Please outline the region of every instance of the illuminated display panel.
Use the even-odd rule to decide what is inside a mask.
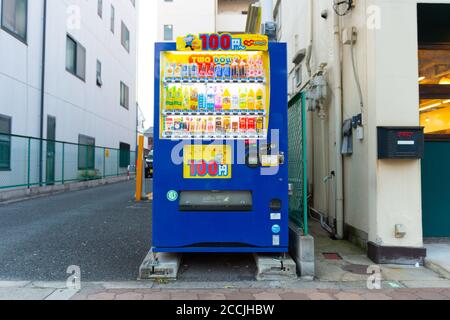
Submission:
[[[160,139],[182,140],[201,139],[205,140],[224,139],[230,140],[249,139],[266,139],[269,123],[270,101],[270,64],[268,52],[222,52],[218,53],[202,52],[185,52],[174,51],[161,53],[160,120]]]
[[[428,46],[419,50],[419,79],[421,100],[419,109],[420,113],[420,123],[425,129],[425,134],[440,135],[450,135],[450,47],[439,45],[434,46]]]

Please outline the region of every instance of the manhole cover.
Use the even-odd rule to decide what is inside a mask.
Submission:
[[[343,270],[352,273],[362,275],[367,275],[369,266],[365,265],[350,264],[342,267]]]
[[[342,257],[337,253],[323,253],[324,258],[328,260],[342,260]]]

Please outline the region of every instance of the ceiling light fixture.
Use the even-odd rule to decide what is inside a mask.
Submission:
[[[437,103],[427,106],[420,108],[419,111],[422,112],[428,111],[436,108],[442,105],[442,103],[440,102],[438,103]]]

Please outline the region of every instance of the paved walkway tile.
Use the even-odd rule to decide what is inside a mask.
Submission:
[[[102,293],[97,290],[82,290],[71,299],[75,300],[174,300],[178,301],[183,300],[220,300],[218,301],[231,300],[243,301],[252,300],[450,300],[450,289],[444,289],[440,288],[432,289],[410,289],[402,288],[400,289],[366,290],[360,289],[337,290],[333,289],[236,289],[208,289],[178,290],[170,289],[166,290],[154,289],[105,289]]]

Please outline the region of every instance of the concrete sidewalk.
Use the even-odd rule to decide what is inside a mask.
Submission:
[[[450,289],[386,289],[373,291],[365,289],[340,290],[338,289],[236,289],[196,290],[172,290],[150,289],[111,289],[103,291],[83,291],[73,297],[73,300],[173,300],[177,301],[182,300],[236,300],[240,301],[255,300],[450,300]]]
[[[425,244],[427,251],[427,256],[425,262],[426,267],[441,275],[443,277],[450,280],[450,239],[446,239],[443,241],[432,241]]]
[[[390,288],[389,283],[383,281],[382,290],[369,290],[364,287],[365,283],[355,283],[351,285],[343,283],[319,283],[311,282],[307,283],[283,284],[266,283],[259,287],[255,287],[253,283],[242,282],[234,284],[210,284],[211,288],[196,289],[201,286],[197,283],[192,283],[188,285],[173,284],[161,284],[146,282],[102,283],[85,283],[80,291],[66,289],[64,283],[12,282],[0,282],[0,300],[177,300],[238,300],[242,301],[253,300],[450,300],[450,285],[446,288]]]

